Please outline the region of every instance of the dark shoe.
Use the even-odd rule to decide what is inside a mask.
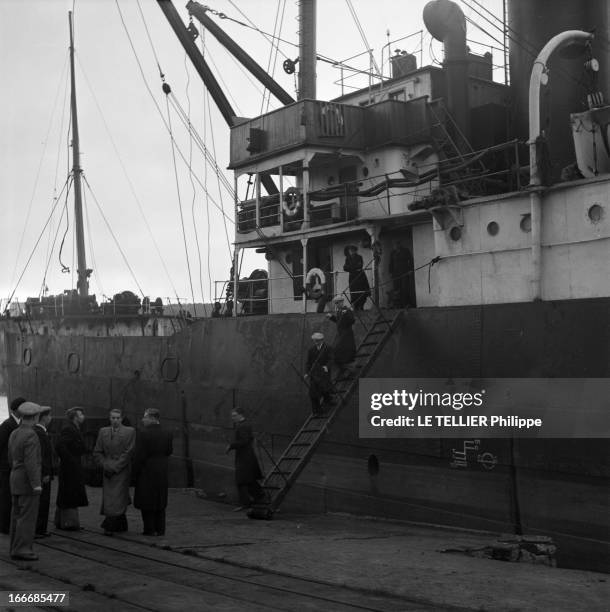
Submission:
[[[149,531],[143,531],[141,535],[146,536],[154,536],[155,534],[155,532]]]
[[[240,506],[233,509],[233,512],[237,512],[240,511],[249,509],[246,507],[248,506]]]
[[[35,539],[42,539],[50,536],[50,534],[49,532],[46,532],[42,533],[36,533],[35,535]]]
[[[104,530],[104,535],[107,536],[113,536],[114,534],[114,532],[108,530]]]
[[[35,561],[39,559],[38,555],[31,553],[32,554],[25,553],[24,554],[16,555],[11,555],[11,559],[13,560],[30,561]]]

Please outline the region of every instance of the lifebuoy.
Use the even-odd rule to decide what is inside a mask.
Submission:
[[[325,293],[325,289],[326,281],[324,272],[318,268],[311,268],[306,275],[306,284],[305,282],[307,297],[311,299],[317,299]]]
[[[299,211],[301,207],[301,195],[299,190],[294,187],[289,187],[284,193],[282,200],[282,207],[284,212],[287,216],[292,217],[296,216]]]

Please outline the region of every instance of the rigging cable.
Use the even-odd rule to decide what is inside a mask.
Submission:
[[[351,0],[346,0],[347,5],[356,25],[365,46],[365,50],[369,53],[370,61],[376,72],[378,77],[382,79],[382,75],[374,56],[373,52],[367,39],[363,29],[355,11],[352,4]]]
[[[167,95],[171,90],[168,85],[164,83],[164,91],[166,95],[167,119],[170,130],[172,156],[174,169],[174,173],[177,195],[178,205],[186,259],[189,282],[193,304],[195,304],[195,300],[189,254],[183,214],[181,197],[175,151],[174,140],[172,132],[170,108],[169,107],[169,100]],[[192,176],[192,172],[188,173]]]
[[[49,119],[46,135],[45,135],[43,148],[39,162],[25,219],[16,255],[10,283],[11,286],[14,281],[18,263],[30,217],[34,200],[38,186],[43,162],[44,159],[56,109],[62,82],[67,83],[64,79],[66,73],[67,61],[67,54],[63,68],[61,73]]]
[[[48,272],[59,234],[61,223],[65,208],[61,207],[62,212],[59,219],[54,233],[54,237],[46,256],[46,264],[44,270],[43,279],[41,288],[42,288],[40,296],[44,291],[47,286],[46,281]],[[67,199],[70,189],[72,176],[68,176],[61,191],[60,196],[64,189],[67,189],[66,196]],[[54,201],[57,203],[59,201],[59,197],[54,197]],[[52,234],[51,228],[49,228],[49,234]]]
[[[271,48],[267,64],[267,73],[273,77],[277,63],[277,59],[279,50],[279,44],[273,39],[271,42]],[[279,32],[281,33],[286,4],[286,0],[283,0],[283,7],[280,18],[280,7],[282,0],[278,0],[274,24],[273,34],[275,35],[279,27]],[[263,97],[261,105],[260,115],[263,114],[265,106],[265,98],[266,100],[266,109],[268,112],[271,97],[271,93],[268,88],[265,88],[263,92]]]
[[[9,297],[5,308],[9,309],[8,308],[26,271],[37,248],[46,230],[57,207],[60,198],[56,198],[51,211],[38,237],[22,271],[18,279],[14,289]],[[66,183],[67,185],[68,181],[67,179]]]
[[[68,199],[68,195],[69,191],[67,191],[64,203],[64,207],[66,218],[66,228],[60,244],[58,255],[58,259],[61,266],[61,273],[69,273],[71,268],[63,264],[61,258],[65,239],[69,230],[69,224]],[[61,217],[63,219],[63,212]]]
[[[112,237],[130,273],[142,296],[142,297],[146,297],[128,261],[126,256],[109,223],[85,175],[82,175],[83,180],[90,192],[106,226]]]
[[[95,276],[96,282],[103,296],[105,293],[101,280],[100,270],[97,264],[93,246],[92,233],[90,227],[90,222],[88,206],[86,200],[86,189],[83,192],[83,200],[85,215],[85,219],[87,227],[87,233],[89,245],[89,250],[91,257],[92,267],[96,272]]]
[[[160,117],[175,145],[178,153],[185,164],[188,165],[187,159],[178,145],[175,141],[170,131],[162,111],[148,83],[141,64],[130,35],[125,23],[122,13],[118,4],[118,0],[114,0],[119,11],[121,21],[127,37],[146,88],[158,112]],[[225,213],[210,195],[210,199],[216,208],[221,211],[224,216]],[[203,185],[195,173],[194,177],[203,189]],[[235,221],[229,217],[226,218],[232,223]]]
[[[203,291],[201,251],[200,247],[196,221],[195,208],[197,193],[191,170],[193,157],[193,140],[190,129],[189,131],[189,177],[192,191],[191,210],[191,214],[197,251],[199,272],[199,282],[204,313],[204,316],[207,316],[204,293]],[[191,112],[191,105],[189,92],[190,80],[190,74],[188,67],[187,57],[185,53],[184,60],[184,65],[187,78],[187,82],[185,87],[185,91],[187,99],[188,117],[189,127],[191,124],[190,116]],[[198,316],[197,315],[195,302],[193,302],[194,317]]]
[[[212,279],[210,263],[211,255],[211,234],[210,219],[209,194],[207,189],[208,169],[208,164],[204,163],[204,168],[205,194],[206,222],[206,263],[208,275],[208,289],[210,296],[212,301]],[[207,133],[207,117],[210,110],[209,97],[209,93],[206,87],[202,83],[203,89],[203,140],[206,141]],[[201,37],[201,53],[205,58],[205,36],[206,32],[204,28]],[[214,301],[216,301],[216,294],[214,291]],[[214,310],[214,305],[211,306]]]
[[[136,192],[135,188],[123,161],[97,98],[89,80],[79,61],[79,65],[81,69],[88,88],[92,96],[113,149],[133,197],[138,207],[141,216],[158,256],[172,290],[177,295],[176,290],[173,284],[172,276],[170,275],[158,244],[154,236],[145,214],[144,209]]]

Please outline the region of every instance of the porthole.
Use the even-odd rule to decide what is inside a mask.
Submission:
[[[161,374],[163,379],[168,382],[175,382],[178,378],[180,372],[180,368],[179,361],[176,357],[167,357],[162,361],[161,368]]]
[[[602,219],[604,215],[604,211],[601,205],[597,203],[593,205],[588,209],[588,217],[591,223],[595,224],[599,223]]]
[[[23,350],[23,363],[27,366],[31,365],[32,357],[32,352],[31,348],[27,347]]]
[[[531,214],[527,213],[528,214],[523,214],[520,223],[520,229],[525,233],[530,233],[531,231]]]
[[[458,226],[453,226],[449,232],[450,238],[454,241],[458,241],[460,240],[462,235],[462,231],[460,227]]]
[[[497,222],[493,221],[491,221],[487,226],[487,231],[490,236],[496,236],[499,232],[499,226]]]
[[[67,368],[70,373],[77,373],[80,367],[80,356],[76,353],[69,353],[67,360]]]

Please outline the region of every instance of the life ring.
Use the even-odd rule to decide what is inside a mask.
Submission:
[[[289,187],[284,193],[282,199],[282,207],[285,214],[289,217],[293,217],[297,215],[301,207],[301,195],[299,190],[294,187]]]
[[[326,281],[324,272],[318,268],[311,268],[306,275],[306,294],[309,299],[319,299],[325,292]]]

